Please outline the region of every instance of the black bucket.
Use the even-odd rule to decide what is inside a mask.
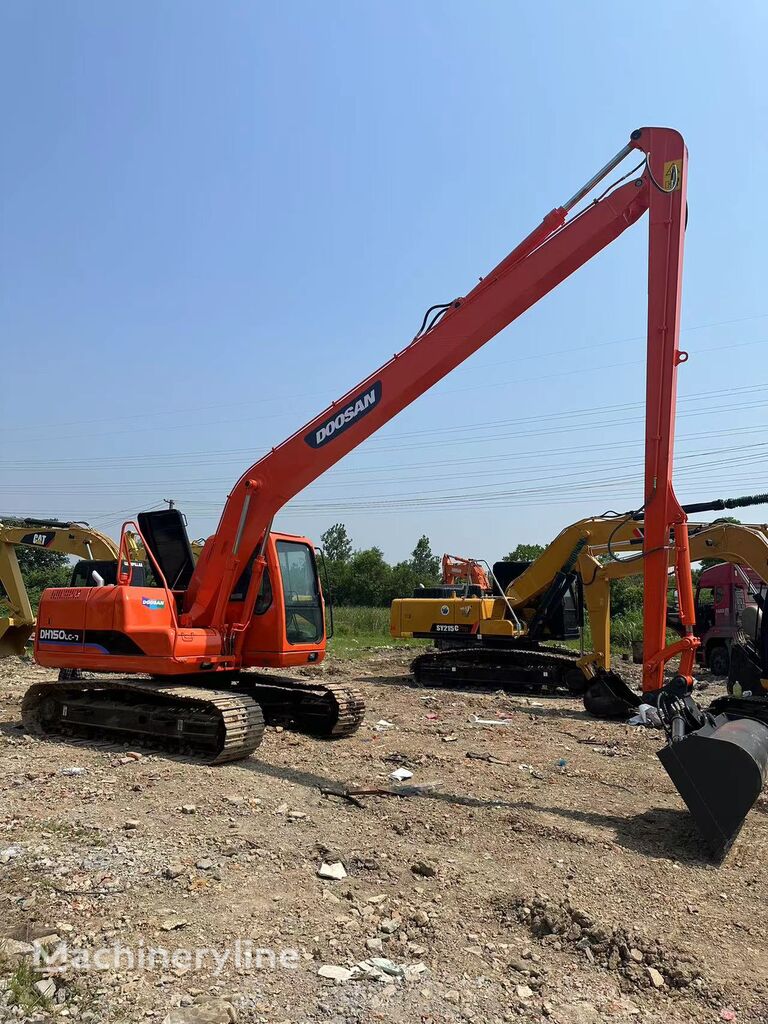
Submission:
[[[601,671],[597,675],[584,694],[583,701],[585,710],[594,717],[604,719],[626,719],[641,704],[641,699],[618,674],[612,671]]]
[[[691,813],[698,829],[714,857],[722,859],[737,836],[745,819],[761,792],[768,768],[768,726],[749,718],[731,718],[722,714],[684,738],[670,743],[658,752],[658,757]]]

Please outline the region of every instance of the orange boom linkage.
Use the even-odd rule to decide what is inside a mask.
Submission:
[[[678,349],[688,154],[681,135],[672,129],[652,127],[633,131],[627,145],[565,203],[548,213],[542,223],[465,296],[431,308],[414,340],[392,359],[241,475],[228,497],[217,530],[194,565],[178,511],[143,513],[136,528],[148,551],[156,586],[136,585],[124,526],[115,585],[47,590],[40,604],[35,654],[39,664],[66,669],[71,678],[79,669],[149,674],[156,680],[77,680],[34,686],[25,700],[25,722],[39,731],[57,731],[65,717],[69,726],[191,739],[215,761],[247,755],[258,741],[260,709],[322,735],[347,735],[361,721],[362,703],[357,696],[332,694],[331,688],[240,673],[247,668],[320,662],[326,646],[325,608],[312,545],[306,539],[271,532],[275,515],[290,500],[649,212],[647,365],[644,504],[636,513],[644,525],[645,588],[643,692],[663,709],[672,742],[666,750],[708,750],[711,746],[686,735],[702,723],[689,696],[697,638],[693,636],[694,608],[686,518],[671,486],[677,369],[688,356]],[[682,638],[668,647],[665,641],[668,558],[673,535]],[[641,163],[579,212],[567,217],[634,150],[643,155]],[[597,681],[605,701],[622,704],[636,699],[614,679]],[[680,655],[676,679],[664,685],[664,666]],[[666,766],[692,810],[690,795]],[[753,760],[760,772],[760,742]],[[592,708],[601,705],[593,686]]]

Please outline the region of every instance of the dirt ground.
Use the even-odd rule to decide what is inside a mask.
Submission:
[[[0,932],[9,937],[0,971],[0,1020],[165,1021],[171,1024],[354,1022],[550,1021],[554,1023],[768,1021],[768,976],[765,971],[768,805],[762,796],[722,866],[709,862],[681,802],[657,760],[658,732],[589,719],[575,700],[426,690],[408,686],[407,653],[381,649],[356,662],[327,662],[324,671],[357,684],[368,703],[365,723],[354,737],[332,744],[272,728],[250,761],[213,769],[117,745],[100,749],[27,737],[18,723],[24,687],[52,674],[15,658],[0,664]],[[50,979],[48,1002],[36,1009],[31,940],[43,937],[49,952],[67,944],[69,963]],[[362,796],[358,804],[322,792],[343,788],[399,788],[389,774],[401,766],[414,773],[401,796]],[[327,881],[317,875],[322,864],[342,863],[347,877]],[[103,966],[78,963],[104,950]],[[702,700],[723,691],[709,679]],[[138,963],[139,951],[152,949],[154,962]],[[109,961],[117,943],[124,960]]]

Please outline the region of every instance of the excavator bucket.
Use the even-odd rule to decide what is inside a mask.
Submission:
[[[24,654],[26,647],[35,627],[26,623],[17,624],[13,619],[0,617],[0,658],[16,655],[20,656]]]
[[[597,675],[584,694],[583,701],[585,709],[591,716],[603,719],[626,719],[641,703],[641,699],[615,671],[601,671]]]
[[[761,722],[748,718],[733,718],[726,714],[719,714],[698,729],[681,739],[671,741],[657,755],[692,815],[697,827],[712,855],[719,860],[723,858],[737,836],[745,819],[761,792],[768,770],[768,727]]]

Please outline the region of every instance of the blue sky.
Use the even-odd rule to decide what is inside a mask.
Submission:
[[[197,3],[6,2],[0,7],[0,72],[4,133],[0,180],[0,330],[3,341],[0,511],[85,519],[114,533],[123,517],[175,497],[196,537],[213,531],[228,488],[246,467],[410,341],[427,306],[460,295],[622,146],[637,125],[668,124],[684,132],[690,151],[689,206],[683,306],[684,344],[692,356],[680,374],[677,489],[683,501],[768,490],[768,317],[765,183],[768,179],[765,53],[768,8],[762,3],[578,3],[456,2]],[[544,541],[582,515],[640,504],[647,224],[644,220],[289,505],[277,525],[318,539],[330,523],[344,521],[358,547],[378,544],[390,559],[404,558],[424,531],[436,549],[494,559],[520,541]]]

